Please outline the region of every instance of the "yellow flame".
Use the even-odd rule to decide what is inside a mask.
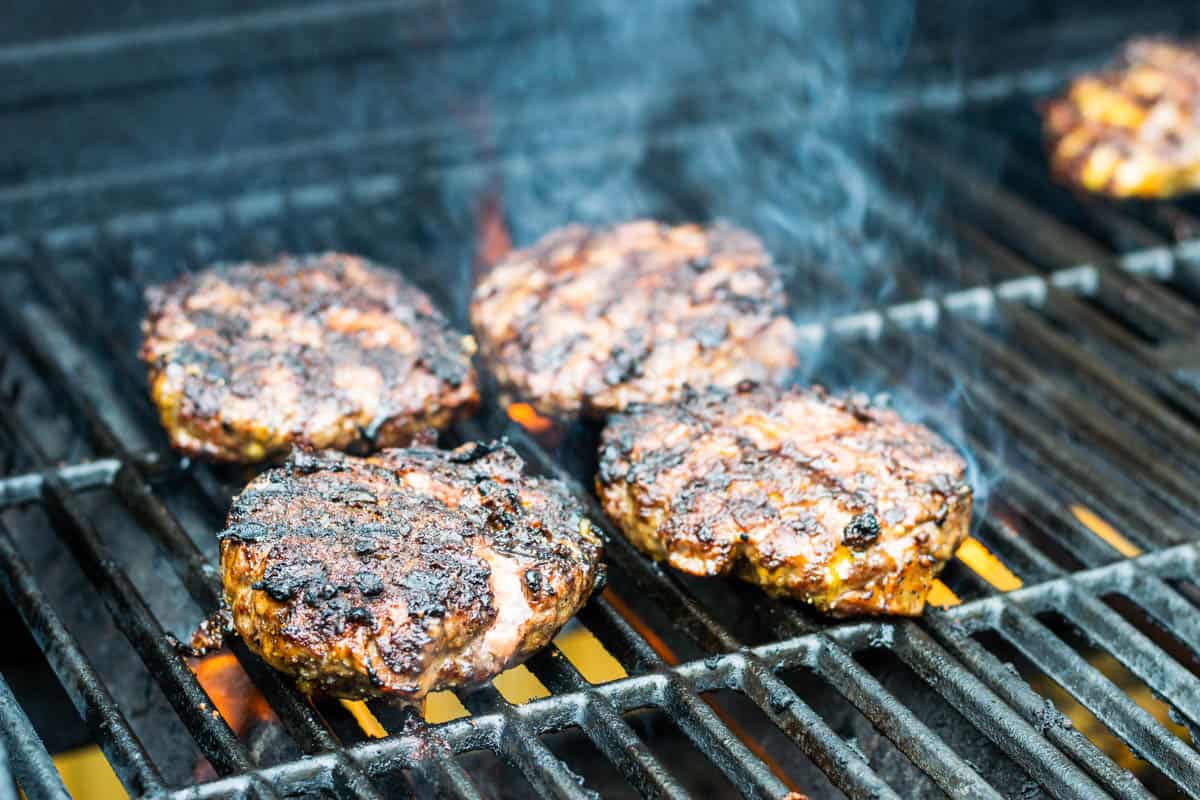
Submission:
[[[93,745],[61,753],[53,757],[54,763],[70,796],[79,800],[115,800],[129,796],[98,746]]]
[[[1070,506],[1073,515],[1094,533],[1105,541],[1125,557],[1136,557],[1143,552],[1139,547],[1128,540],[1109,524],[1089,509],[1079,505]]]
[[[935,580],[933,583],[927,596],[927,602],[931,605],[943,608],[958,605],[961,601],[959,597],[945,584],[940,580]]]
[[[340,703],[354,718],[361,730],[368,736],[372,738],[384,738],[388,736],[388,732],[378,720],[363,701],[340,699]]]
[[[576,621],[572,621],[554,638],[554,643],[563,654],[587,681],[593,684],[600,684],[626,677],[627,673],[618,661],[609,652],[592,632]]]
[[[470,712],[452,691],[444,690],[427,695],[424,706],[423,715],[425,721],[431,724],[437,724],[464,717],[470,716]]]
[[[1012,572],[982,544],[973,537],[968,537],[960,547],[956,556],[971,569],[982,577],[998,590],[1006,592],[1020,588],[1023,584],[1022,580]]]
[[[502,673],[492,680],[493,685],[507,701],[515,705],[523,704],[531,700],[549,696],[551,692],[523,665],[519,665]]]

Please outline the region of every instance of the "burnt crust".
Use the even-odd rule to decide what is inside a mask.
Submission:
[[[284,454],[294,445],[360,451],[408,443],[415,434],[430,427],[441,428],[478,405],[476,379],[470,362],[474,341],[453,331],[427,296],[396,273],[355,256],[327,253],[303,257],[283,256],[269,263],[221,265],[185,275],[168,285],[147,289],[141,358],[148,368],[151,395],[175,448],[190,456],[225,461],[253,462]]]
[[[1044,132],[1052,172],[1057,179],[1093,192],[1119,197],[1165,197],[1200,188],[1200,48],[1193,42],[1179,42],[1161,38],[1139,38],[1128,42],[1115,62],[1104,70],[1075,77],[1062,95],[1043,104]]]
[[[919,615],[932,581],[968,533],[972,495],[963,458],[933,432],[859,396],[831,397],[821,389],[782,389],[744,384],[733,391],[714,389],[666,406],[636,406],[612,418],[602,434],[597,489],[607,513],[640,550],[691,575],[733,574],[764,587],[771,594],[795,598],[835,615],[870,613]]]
[[[767,382],[781,380],[795,365],[796,329],[785,313],[781,276],[756,236],[727,224],[671,226],[644,219],[601,230],[575,225],[552,232],[528,249],[515,251],[498,263],[477,285],[470,314],[483,356],[508,398],[528,401],[541,412],[558,415],[585,414],[599,416],[637,402],[667,402],[680,396],[684,386],[732,386],[745,379]]]
[[[562,483],[524,476],[522,459],[506,444],[468,444],[453,451],[418,448],[385,450],[367,460],[332,452],[295,452],[283,466],[265,471],[236,498],[224,530],[219,534],[225,598],[236,629],[247,645],[274,667],[294,676],[304,692],[321,691],[345,698],[382,697],[415,702],[434,689],[475,683],[488,679],[543,647],[604,581],[600,541]]]

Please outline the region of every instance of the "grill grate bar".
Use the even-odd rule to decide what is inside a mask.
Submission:
[[[674,779],[666,768],[637,736],[610,702],[601,696],[592,695],[587,698],[580,725],[604,755],[620,770],[622,774],[643,796],[681,799],[689,797],[686,790]]]
[[[1200,452],[1200,434],[1140,388],[1138,384],[1152,386],[1163,383],[1161,373],[1147,367],[1151,357],[1140,349],[1132,351],[1134,357],[1121,358],[1120,375],[1114,368],[1058,332],[1028,309],[1017,303],[1001,303],[999,309],[1012,323],[1012,331],[1028,342],[1035,342],[1041,351],[1061,357],[1077,375],[1085,376],[1112,396],[1129,416],[1129,422],[1151,426],[1160,442],[1173,442],[1187,448],[1173,456],[1185,460],[1194,475],[1197,469],[1196,452]],[[1171,396],[1180,394],[1176,385],[1172,384]]]
[[[862,755],[851,748],[833,729],[758,658],[747,656],[744,661],[742,687],[748,697],[822,769],[834,784],[852,798],[898,798],[897,794],[872,769]]]
[[[475,715],[490,714],[500,720],[494,750],[518,768],[539,796],[547,798],[587,798],[593,795],[584,789],[581,781],[532,731],[522,719],[519,710],[510,705],[490,683],[463,693],[463,703]]]
[[[599,632],[615,635],[635,657],[639,671],[668,676],[665,683],[657,686],[655,693],[656,705],[670,713],[693,743],[710,757],[734,784],[749,796],[781,797],[787,794],[788,788],[724,724],[708,705],[696,695],[693,683],[680,678],[603,596],[580,612],[586,624]],[[778,716],[778,710],[751,697],[767,716]],[[798,709],[804,704],[788,690]],[[747,655],[751,663],[757,663],[755,656]],[[802,744],[792,733],[797,745]]]
[[[1112,273],[1098,284],[1095,300],[1106,312],[1118,318],[1129,327],[1154,342],[1188,335],[1196,329],[1189,326],[1196,314],[1195,310],[1167,292],[1152,276],[1125,271]]]
[[[1022,473],[1012,472],[1003,476],[1003,488],[994,494],[1001,494],[996,503],[989,499],[989,515],[982,521],[976,534],[991,550],[999,555],[1001,561],[1013,568],[1027,583],[1038,583],[1060,576],[1063,572],[1062,568],[1018,532],[1017,528],[996,520],[997,506],[1001,506],[1010,515],[1017,515],[1039,529],[1047,529],[1053,523],[1043,515],[1045,509],[1057,507],[1044,492]],[[1073,517],[1061,513],[1060,518],[1079,522]],[[1079,533],[1086,536],[1090,533],[1080,525]],[[1103,562],[1098,560],[1091,563],[1083,562],[1088,566],[1095,566]],[[1027,499],[1034,499],[1035,506],[1026,505]],[[997,460],[989,453],[989,463]],[[994,471],[990,474],[1001,474]]]
[[[882,732],[952,798],[1002,798],[964,759],[935,734],[910,710],[894,697],[841,647],[831,639],[824,638],[813,653],[811,666],[850,701]]]
[[[950,316],[946,319],[946,339],[962,344],[958,351],[983,358],[988,367],[986,375],[988,384],[1008,388],[1029,408],[1038,408],[1047,418],[1069,420],[1072,427],[1078,428],[1080,440],[1106,442],[1137,468],[1134,473],[1185,510],[1194,509],[1200,493],[1194,471],[1186,465],[1176,464],[1170,454],[1162,449],[1163,441],[1147,442],[1120,423],[1134,421],[1114,419],[1107,410],[1075,388],[1061,385],[1052,376],[976,325]],[[1146,402],[1148,414],[1140,419],[1148,423],[1155,419],[1150,414],[1165,416],[1160,406]],[[1086,359],[1080,353],[1074,364]],[[1176,444],[1184,445],[1186,440],[1181,438]]]
[[[643,795],[680,800],[687,797],[687,793],[666,768],[640,739],[608,699],[592,690],[589,683],[556,647],[534,656],[527,665],[554,695],[577,694],[584,696],[584,704],[579,716],[580,727],[631,784]]]
[[[9,767],[26,796],[38,800],[70,800],[70,796],[63,784],[51,757],[7,682],[0,675],[0,747],[8,763],[0,763],[0,780],[8,783]],[[15,791],[9,794],[15,799]]]
[[[540,796],[548,798],[595,798],[596,794],[583,787],[581,778],[571,771],[522,721],[509,706],[501,711],[504,723],[500,731],[499,748],[521,771]]]
[[[249,754],[222,717],[212,714],[213,704],[154,617],[151,611],[127,577],[115,566],[116,562],[67,489],[49,475],[44,482],[44,503],[53,525],[81,563],[120,627],[143,660],[215,769],[222,774],[250,769],[252,765]]]
[[[948,616],[941,613],[926,614],[923,623],[944,647],[971,669],[1004,702],[1016,710],[1052,743],[1086,769],[1116,797],[1146,799],[1153,797],[1132,774],[1122,769],[1057,711],[1049,700],[1038,694],[995,656],[968,635],[967,631]]]
[[[1126,594],[1129,598],[1137,603],[1155,619],[1163,628],[1168,630],[1195,653],[1200,654],[1200,622],[1197,618],[1195,607],[1163,580],[1142,569],[1135,569],[1130,579]]]
[[[1081,629],[1093,643],[1105,649],[1161,697],[1169,698],[1170,705],[1189,717],[1195,723],[1200,717],[1200,681],[1121,616],[1098,599],[1070,586],[1059,598],[1060,602],[1056,607]]]
[[[472,782],[466,771],[453,755],[440,736],[435,732],[424,733],[425,744],[424,756],[413,765],[412,774],[416,787],[415,796],[422,797],[422,790],[428,790],[436,797],[454,797],[466,800],[482,800],[483,796]]]
[[[605,593],[592,599],[579,613],[581,621],[600,638],[630,674],[640,675],[658,669],[662,661],[653,648],[612,605]]]
[[[287,797],[314,795],[321,790],[332,792],[335,788],[332,776],[336,769],[336,755],[331,753],[237,774],[157,795],[170,800],[202,800],[206,798],[233,798],[254,797],[255,785],[260,782],[280,788]]]
[[[1122,529],[1132,532],[1158,530],[1166,543],[1177,543],[1189,539],[1187,532],[1165,523],[1163,509],[1144,508],[1142,487],[1133,483],[1131,475],[1119,471],[1079,445],[1060,436],[1049,421],[1037,416],[1024,414],[1020,405],[1008,402],[998,393],[1002,389],[978,376],[965,383],[952,373],[942,358],[932,357],[940,348],[938,341],[929,334],[919,331],[911,331],[906,334],[888,339],[888,345],[903,349],[917,363],[924,363],[948,387],[960,386],[962,391],[988,418],[997,420],[1005,425],[1007,448],[1018,453],[1028,452],[1032,463],[1040,470],[1053,471],[1059,484],[1070,489],[1087,506]],[[1095,558],[1107,550],[1105,560],[1114,560],[1120,554],[1096,537],[1089,535],[1062,544],[1083,549],[1087,558]],[[879,360],[880,356],[872,352],[866,358]],[[1113,499],[1118,497],[1122,500],[1118,506]]]
[[[663,687],[663,706],[679,724],[681,729],[695,745],[711,759],[745,796],[767,799],[787,797],[789,789],[742,741],[739,737],[727,728],[711,707],[707,704],[676,674],[670,674]]]
[[[1200,796],[1200,762],[1194,751],[1169,732],[1108,679],[1027,612],[1014,604],[1005,604],[997,620],[996,629],[1027,658],[1063,687],[1133,748],[1138,755],[1147,760],[1193,797]]]
[[[1189,541],[1190,535],[1174,521],[1168,524],[1170,509],[1188,517],[1194,512],[1185,501],[1154,486],[1138,481],[1135,473],[1102,457],[1083,444],[1085,435],[1065,436],[1063,428],[1069,429],[1070,421],[1032,413],[1013,398],[1005,397],[1006,388],[988,369],[963,386],[963,391],[1016,435],[1013,445],[1018,450],[1026,448],[1033,452],[1034,463],[1053,465],[1064,478],[1063,484],[1074,488],[1103,514],[1136,536],[1152,530],[1161,536],[1161,542],[1141,541],[1146,547]],[[927,334],[917,333],[912,336],[916,345],[914,352],[937,353],[937,340]],[[947,327],[966,328],[973,323]]]
[[[1077,535],[1064,537],[1060,544],[1086,565],[1097,565],[1115,560],[1120,556],[1111,546],[1096,537],[1074,517],[1064,511],[1061,501],[1050,496],[1039,483],[1039,477],[1004,461],[993,450],[993,446],[971,431],[964,431],[964,437],[974,455],[991,474],[1003,475],[1009,492],[1005,498],[1030,503],[1039,519],[1051,519],[1056,527],[1074,531]],[[885,360],[875,352],[876,348],[855,347],[846,349],[847,354],[864,367],[864,374],[889,377],[899,368],[894,359]],[[913,357],[919,352],[906,335],[889,326],[881,340],[886,342],[890,353],[902,352]],[[1015,549],[1024,555],[1026,561],[1037,559],[1032,553],[1040,553],[1032,545],[1017,535]],[[906,390],[896,391],[896,396],[906,403],[915,404],[920,402]],[[1000,540],[991,539],[988,544],[996,545],[1005,558],[1006,563],[1017,564],[1017,560],[1010,560]],[[938,365],[935,359],[929,361],[937,371]]]
[[[20,556],[12,534],[4,523],[0,521],[0,566],[4,592],[33,635],[63,687],[124,785],[135,795],[154,793],[164,788],[164,782],[141,743],[76,640],[63,624],[38,586],[29,567]]]
[[[603,621],[594,628],[602,633],[613,633],[622,640],[625,648],[635,654],[639,672],[649,672],[654,682],[654,705],[671,714],[687,737],[715,763],[744,795],[758,797],[783,797],[789,789],[730,731],[713,711],[696,693],[693,683],[679,676],[603,596],[581,612],[588,627],[593,627],[593,620],[599,615]]]
[[[905,622],[888,628],[892,635],[891,647],[906,663],[1016,762],[1020,764],[1040,783],[1059,797],[1086,800],[1103,796],[1103,791],[1058,750],[963,666],[938,646],[936,642],[916,624]]]
[[[63,466],[53,471],[57,478],[73,492],[81,492],[104,487],[109,484],[120,467],[120,462],[115,459],[102,459],[81,464]],[[43,479],[43,473],[27,473],[22,475],[0,478],[0,508],[35,501],[41,498]],[[0,419],[0,426],[5,424],[4,419]]]

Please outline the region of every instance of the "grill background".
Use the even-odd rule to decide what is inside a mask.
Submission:
[[[866,88],[853,117],[773,115],[748,91],[727,98],[721,84],[672,95],[653,131],[602,115],[599,132],[587,116],[530,145],[536,113],[503,115],[498,146],[436,141],[439,128],[397,127],[227,157],[216,166],[188,158],[134,169],[115,155],[106,174],[17,185],[0,195],[11,235],[0,244],[0,339],[6,400],[0,411],[0,566],[3,588],[107,758],[133,794],[282,796],[312,791],[366,797],[408,793],[581,795],[600,781],[549,735],[574,728],[641,793],[677,797],[698,787],[686,750],[664,752],[651,738],[663,729],[636,709],[653,708],[743,794],[782,797],[788,787],[730,728],[729,718],[769,719],[753,735],[795,742],[785,766],[801,789],[824,796],[800,752],[848,797],[903,796],[936,789],[952,797],[1200,794],[1200,765],[1193,749],[1084,657],[1101,650],[1167,703],[1184,730],[1200,724],[1195,530],[1200,459],[1200,263],[1195,202],[1122,204],[1080,199],[1045,182],[1031,97],[1129,32],[1129,17],[1113,16],[1077,33],[1078,49],[1049,64],[947,81],[915,66],[894,87]],[[495,196],[518,241],[529,241],[553,215],[603,218],[645,213],[669,219],[723,215],[763,227],[753,198],[768,190],[808,200],[764,181],[795,155],[788,145],[815,126],[827,141],[854,141],[853,158],[818,188],[864,184],[860,236],[879,246],[851,248],[784,226],[763,231],[788,270],[793,304],[806,329],[813,378],[834,386],[881,388],[970,450],[987,496],[975,535],[1025,586],[1003,594],[958,560],[942,576],[963,604],[913,621],[828,622],[729,582],[700,582],[658,569],[610,535],[611,597],[598,598],[579,616],[631,677],[594,687],[554,648],[528,663],[553,696],[513,707],[491,686],[460,694],[472,716],[432,728],[391,709],[373,709],[395,736],[366,741],[339,705],[310,705],[242,649],[237,656],[276,709],[297,757],[261,763],[220,719],[170,643],[213,607],[219,584],[212,533],[245,475],[177,462],[165,449],[135,358],[141,287],[216,258],[262,257],[280,249],[348,248],[404,269],[463,326],[480,198]],[[508,435],[535,469],[568,478],[586,499],[596,430],[579,426],[548,451],[491,405],[447,439]],[[7,684],[0,684],[0,709],[10,765],[30,797],[62,792],[48,755]],[[1136,781],[1060,715],[1033,673],[1049,676],[1149,765]],[[717,134],[737,148],[740,188],[704,152]],[[996,64],[1062,35],[1038,27],[1001,49]],[[197,753],[225,777],[198,787],[180,788]],[[718,689],[758,712],[720,716],[701,697]],[[1116,546],[1084,525],[1071,506],[1086,507],[1121,532]],[[40,102],[70,117],[71,104],[27,93],[7,100],[34,119]],[[845,211],[822,190],[810,205],[835,227]],[[116,699],[152,680],[161,686],[136,709]],[[638,167],[595,191],[589,184],[632,159]],[[515,770],[449,755],[488,750]],[[1188,27],[1188,14],[1168,12],[1141,21]],[[173,733],[157,741],[142,728],[166,718]],[[38,144],[23,136],[24,164],[38,166]],[[123,79],[89,76],[116,91]],[[421,170],[397,169],[419,153]],[[118,48],[109,63],[131,70]],[[62,82],[59,93],[94,89]]]

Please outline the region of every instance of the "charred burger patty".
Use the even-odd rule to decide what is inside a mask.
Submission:
[[[777,381],[794,366],[795,327],[784,314],[781,278],[756,236],[725,224],[668,226],[651,221],[637,221],[602,230],[573,225],[550,234],[530,248],[513,252],[496,265],[477,287],[470,313],[484,358],[510,399],[524,399],[545,413],[602,415],[635,402],[665,402],[677,398],[685,386],[732,386],[743,380]]]
[[[1107,70],[1075,78],[1064,95],[1049,102],[1045,108],[1044,127],[1052,171],[1061,180],[1095,192],[1121,197],[1163,197],[1200,188],[1200,48],[1162,39],[1136,39],[1127,44],[1117,62]]]
[[[141,355],[149,370],[151,394],[174,446],[185,454],[218,460],[252,462],[284,453],[293,445],[341,449],[381,447],[407,443],[416,431],[448,425],[454,416],[477,406],[478,394],[470,359],[474,342],[453,331],[425,294],[397,274],[353,256],[332,253],[306,257],[284,256],[271,263],[221,266],[185,275],[168,285],[149,289]]]
[[[837,615],[872,613],[912,615],[921,613],[931,582],[968,532],[972,498],[963,458],[928,428],[903,421],[894,411],[871,406],[864,398],[834,398],[819,390],[785,390],[744,385],[733,391],[713,390],[667,406],[638,406],[612,418],[603,433],[597,489],[607,512],[639,550],[695,576],[735,573],[777,595],[795,598]]]
[[[386,450],[366,459],[330,452],[313,454],[297,451],[284,466],[266,471],[238,496],[220,538],[225,599],[236,629],[247,645],[274,667],[294,676],[303,691],[321,690],[342,698],[386,697],[415,702],[433,689],[482,682],[544,647],[604,580],[600,544],[577,503],[560,482],[525,477],[521,459],[507,445],[472,443],[451,451],[418,448]]]

